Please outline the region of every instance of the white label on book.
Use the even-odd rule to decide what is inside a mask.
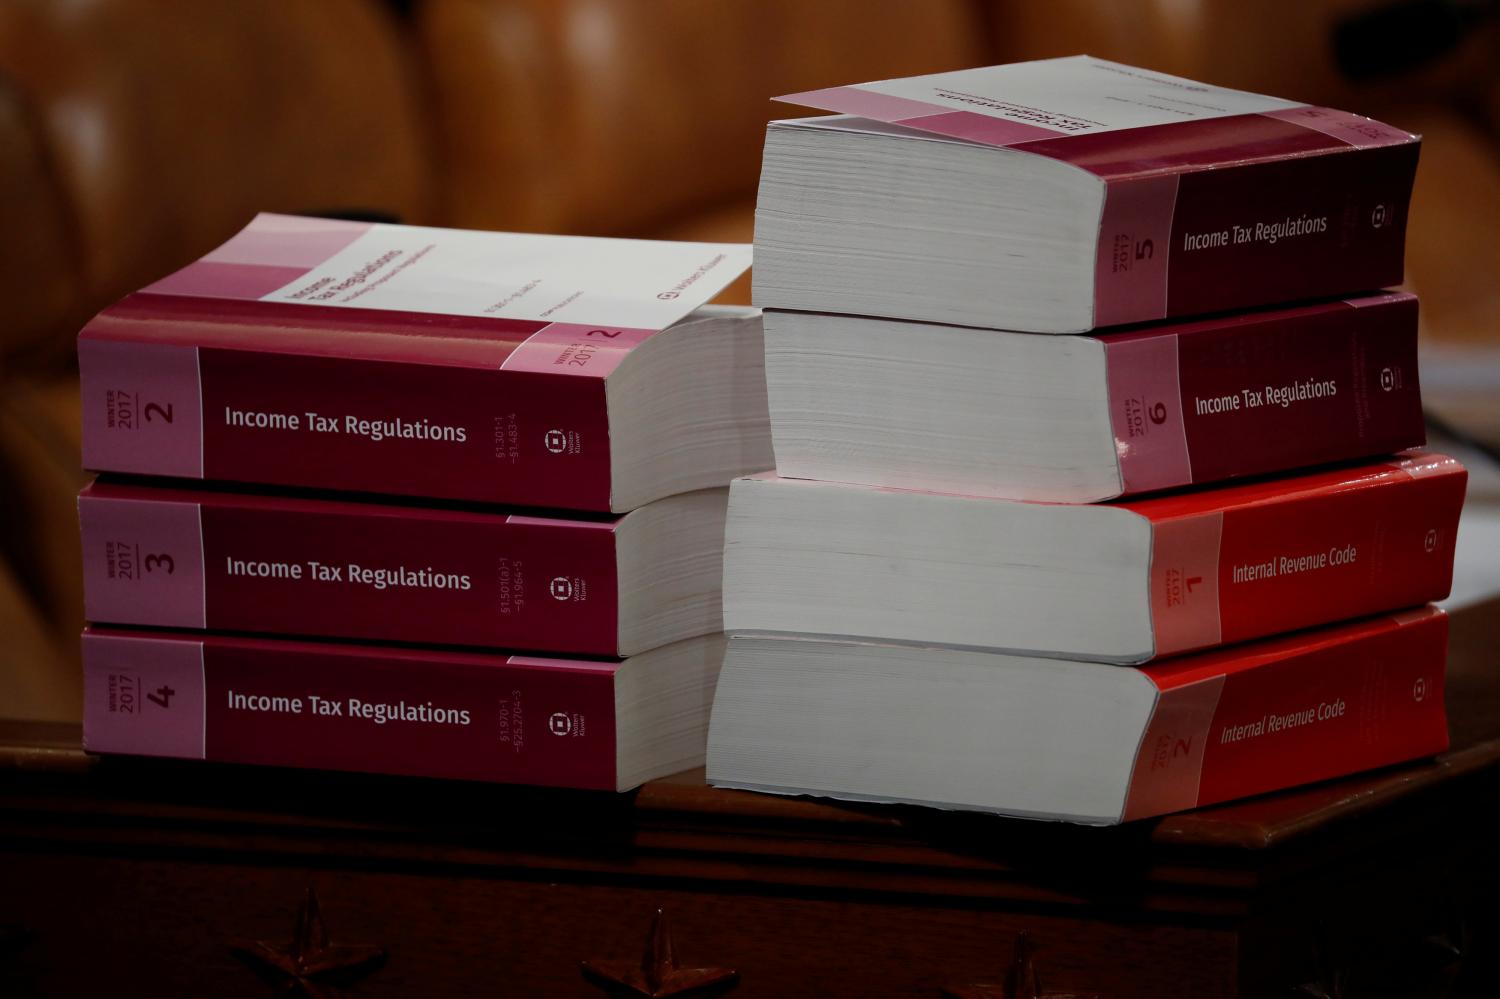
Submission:
[[[751,265],[751,246],[490,232],[353,222],[262,214],[230,241],[187,268],[145,289],[152,293],[578,324],[589,324],[653,330],[665,328],[705,302]]]

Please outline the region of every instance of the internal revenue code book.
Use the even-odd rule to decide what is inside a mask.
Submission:
[[[1427,607],[1310,630],[1134,668],[1065,660],[1043,660],[971,650],[925,648],[791,635],[731,638],[712,711],[706,779],[716,786],[864,801],[902,802],[1102,826],[1277,790],[1442,752],[1449,742],[1444,700],[1448,623],[1440,609]]]
[[[757,475],[732,483],[725,531],[723,627],[732,634],[788,634],[965,648],[1126,665],[1444,599],[1450,591],[1458,525],[1468,474],[1455,459],[1431,452],[1405,452],[1383,460],[1104,504],[1035,503]]]
[[[261,215],[220,249],[100,312],[79,334],[84,466],[95,470],[615,512],[627,511],[664,496],[723,485],[735,475],[771,467],[759,313],[745,308],[700,307],[750,264],[749,246],[478,232]]]

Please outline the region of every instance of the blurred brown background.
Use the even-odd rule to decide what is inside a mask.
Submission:
[[[420,224],[668,238],[749,241],[764,120],[801,113],[767,100],[780,92],[1080,52],[1222,84],[1364,113],[1425,135],[1408,243],[1408,281],[1423,297],[1426,345],[1500,345],[1500,24],[1485,3],[1398,5],[1335,0],[1055,0],[1046,4],[982,0],[345,0],[5,0],[0,3],[0,688],[0,719],[73,724],[78,716],[77,632],[81,624],[80,567],[73,496],[80,484],[78,393],[71,352],[75,331],[98,308],[215,247],[257,212],[374,213]],[[729,291],[743,301],[748,281]]]

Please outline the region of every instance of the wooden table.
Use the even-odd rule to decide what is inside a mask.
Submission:
[[[342,982],[351,996],[582,996],[633,993],[609,982],[670,968],[668,942],[678,966],[727,972],[666,975],[656,995],[779,996],[1001,996],[1008,975],[1035,994],[1012,964],[1024,932],[1042,995],[1076,992],[1121,997],[1500,995],[1500,921],[1493,906],[1500,869],[1493,815],[1500,788],[1500,602],[1455,614],[1449,692],[1454,748],[1436,760],[1254,800],[1111,829],[1091,829],[895,807],[849,806],[709,789],[696,772],[653,782],[633,795],[604,795],[125,759],[91,760],[75,749],[76,732],[9,732],[0,762],[0,995],[271,996],[318,961],[333,966],[308,977],[316,989]],[[332,943],[369,947],[319,952],[316,920],[304,920],[302,966],[286,956],[308,886],[314,886]],[[668,918],[648,944],[656,909]]]

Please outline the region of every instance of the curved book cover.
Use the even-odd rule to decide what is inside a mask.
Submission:
[[[84,634],[84,747],[91,753],[143,755],[235,763],[626,791],[651,778],[701,765],[709,707],[722,658],[722,636],[689,640],[622,661],[279,640],[90,627]]]
[[[84,466],[94,470],[617,512],[666,495],[722,485],[735,473],[771,466],[759,354],[759,316],[754,310],[700,306],[749,265],[749,246],[479,232],[261,215],[220,249],[100,312],[79,334]]]
[[[661,499],[624,515],[539,516],[528,512],[349,501],[274,494],[169,488],[100,480],[82,490],[78,502],[83,541],[85,616],[96,623],[527,649],[612,656],[630,655],[678,640],[722,631],[720,586],[726,490],[709,490]]]

